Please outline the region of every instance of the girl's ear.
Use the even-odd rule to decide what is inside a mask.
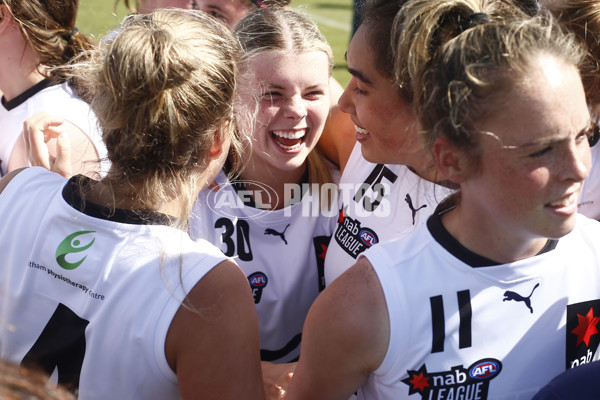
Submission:
[[[10,9],[7,5],[0,1],[0,33],[4,33],[10,29],[16,28],[20,36],[21,34],[18,25],[15,20]]]
[[[444,137],[440,137],[435,140],[433,146],[433,152],[437,167],[440,172],[445,178],[454,183],[459,184],[465,181],[469,175],[469,161],[466,154],[452,145],[448,139]]]
[[[226,130],[229,124],[229,120],[215,132],[215,139],[209,150],[209,157],[214,159],[219,157],[223,153],[227,153],[229,149],[230,144],[230,140],[223,132],[223,130]]]
[[[7,5],[1,2],[0,7],[0,32],[4,31],[9,24],[10,18],[9,18],[11,15]]]

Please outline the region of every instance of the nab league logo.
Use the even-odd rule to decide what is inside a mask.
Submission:
[[[75,262],[70,262],[66,260],[67,255],[82,252],[90,248],[95,241],[95,237],[88,244],[82,244],[78,237],[86,234],[95,233],[95,231],[79,231],[67,236],[59,245],[56,250],[56,260],[60,267],[67,270],[72,270],[77,268],[84,262],[87,257],[87,255]]]
[[[419,393],[423,399],[438,399],[442,400],[457,399],[487,399],[490,381],[500,374],[502,367],[501,361],[492,358],[485,358],[474,363],[467,369],[460,365],[452,367],[450,371],[429,373],[424,364],[417,370],[407,370],[408,377],[401,381],[409,386],[409,395]]]
[[[336,241],[345,252],[356,259],[358,255],[375,244],[379,242],[377,234],[371,229],[367,227],[361,227],[360,221],[354,219],[344,214],[345,209],[343,207],[340,211],[338,219],[338,225],[334,235]]]

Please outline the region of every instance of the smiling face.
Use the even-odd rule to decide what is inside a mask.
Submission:
[[[329,60],[327,55],[320,51],[312,51],[299,54],[269,51],[260,53],[250,59],[247,65],[247,70],[240,82],[240,93],[242,104],[254,104],[258,100],[258,106],[252,134],[252,166],[255,171],[261,171],[265,174],[271,174],[276,171],[290,171],[304,170],[307,156],[315,146],[322,132],[329,109],[328,85],[329,73]]]
[[[490,117],[475,124],[477,130],[495,134],[501,142],[490,135],[482,135],[479,146],[481,156],[471,175],[461,185],[461,207],[482,231],[489,231],[484,236],[493,236],[523,243],[542,238],[558,238],[573,230],[577,208],[577,197],[591,164],[590,150],[586,134],[590,125],[590,118],[580,78],[576,68],[550,56],[539,55],[533,59],[524,75],[506,95],[505,104]]]
[[[411,110],[411,106],[401,99],[397,92],[392,78],[385,76],[376,68],[373,53],[367,37],[368,28],[361,25],[349,44],[346,55],[349,73],[353,76],[338,102],[340,109],[349,114],[356,127],[356,138],[361,145],[362,153],[365,159],[372,162],[409,165],[418,164],[415,158],[417,153],[421,151],[422,146],[416,134],[415,118]]]
[[[231,28],[242,18],[250,12],[256,9],[254,5],[248,1],[240,0],[193,0],[195,8],[214,16],[216,18],[221,20]]]

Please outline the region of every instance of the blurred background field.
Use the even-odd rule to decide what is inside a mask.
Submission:
[[[333,76],[345,87],[351,76],[347,73],[344,55],[350,38],[352,27],[352,0],[292,0],[292,6],[308,13],[319,26],[322,32],[327,38],[334,52],[335,62]],[[80,6],[77,25],[81,32],[94,35],[97,39],[101,38],[105,33],[115,27],[129,12],[125,7],[122,0],[115,6],[114,0],[80,0]]]

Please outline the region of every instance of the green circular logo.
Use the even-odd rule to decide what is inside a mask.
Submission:
[[[68,236],[58,245],[56,252],[56,260],[60,267],[67,270],[73,270],[81,265],[87,257],[86,255],[80,260],[74,263],[67,262],[65,257],[69,254],[81,252],[87,250],[93,245],[95,238],[89,243],[83,246],[77,237],[91,233],[95,233],[95,231],[79,231]]]

